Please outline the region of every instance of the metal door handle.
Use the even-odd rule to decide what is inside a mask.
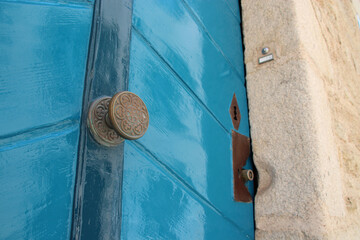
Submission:
[[[139,96],[130,92],[124,91],[116,94],[112,97],[103,97],[94,101],[90,107],[87,120],[90,131],[95,140],[100,144],[106,146],[115,146],[124,141],[124,139],[134,140],[143,136],[148,128],[149,122],[149,115],[146,106]]]

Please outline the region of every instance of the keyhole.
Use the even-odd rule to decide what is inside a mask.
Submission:
[[[235,105],[234,107],[234,120],[238,120],[237,117],[237,109]]]

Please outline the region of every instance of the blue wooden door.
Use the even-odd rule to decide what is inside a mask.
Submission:
[[[122,222],[121,239],[254,239],[253,203],[234,202],[232,159],[232,140],[231,133],[234,128],[229,110],[233,95],[236,95],[241,115],[239,133],[249,136],[246,94],[238,1],[226,0],[211,1],[185,0],[134,0],[133,9],[130,60],[129,91],[139,94],[149,109],[150,125],[146,134],[139,140],[125,143],[123,181]],[[247,183],[249,190],[253,195],[253,183]],[[249,160],[244,168],[252,168]]]
[[[132,1],[106,0],[88,1],[82,0],[0,1],[0,124],[0,239],[152,239],[254,239],[253,204],[234,201],[231,134],[234,129],[229,109],[234,93],[237,98],[241,119],[239,133],[249,136],[240,24],[239,6],[236,0],[207,1],[183,0],[136,0]],[[129,90],[139,95],[149,108],[150,126],[144,137],[114,148],[102,147],[91,138],[86,126],[86,116],[89,105],[96,98],[124,90]],[[253,196],[253,185],[250,181],[246,186]],[[125,23],[133,11],[132,22]],[[245,168],[252,168],[249,160]],[[130,65],[127,60],[130,53]]]
[[[0,1],[0,170],[0,239],[13,240],[22,239],[31,240],[69,239],[71,230],[73,202],[81,112],[89,41],[92,22],[93,1],[73,0],[57,1],[53,0],[35,1],[26,0],[18,1]]]

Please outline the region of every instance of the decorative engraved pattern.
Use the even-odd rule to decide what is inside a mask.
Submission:
[[[124,139],[113,129],[108,126],[106,122],[106,117],[108,110],[111,98],[109,97],[105,97],[96,101],[91,105],[88,118],[88,124],[91,132],[96,141],[103,145],[108,146],[115,146],[121,143]]]
[[[125,91],[117,94],[113,97],[110,104],[109,115],[111,121],[114,127],[120,135],[124,138],[133,140],[142,137],[145,133],[148,127],[149,123],[149,117],[148,112],[146,106],[142,100],[135,94],[130,92]]]

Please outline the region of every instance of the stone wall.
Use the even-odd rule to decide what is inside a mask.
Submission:
[[[323,1],[313,0],[311,2],[314,10],[317,22],[320,27],[321,33],[328,53],[330,58],[331,65],[329,70],[325,70],[321,76],[327,96],[332,116],[332,128],[335,136],[336,148],[338,155],[344,188],[343,199],[346,204],[346,216],[340,220],[339,229],[337,229],[338,238],[347,239],[360,239],[360,133],[360,29],[356,17],[360,1],[356,1],[330,0]],[[315,62],[315,64],[321,64],[321,62]]]
[[[360,239],[360,84],[360,31],[356,16],[359,12],[360,0],[276,0],[241,0],[249,106],[250,123],[255,164],[259,173],[259,186],[255,201],[256,239]],[[262,56],[261,49],[268,46],[275,60],[259,65],[258,58]]]

